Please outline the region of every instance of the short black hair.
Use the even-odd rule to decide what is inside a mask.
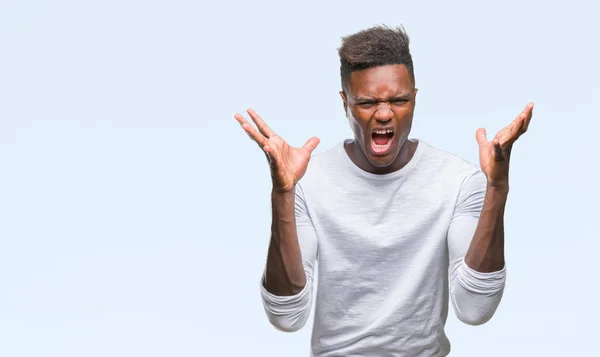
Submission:
[[[342,39],[342,44],[338,51],[341,64],[341,76],[342,88],[345,90],[350,78],[352,72],[380,66],[388,65],[401,64],[405,65],[413,81],[415,80],[412,58],[409,48],[409,44],[410,40],[403,26],[399,26],[394,28],[384,25],[378,25],[344,37]]]

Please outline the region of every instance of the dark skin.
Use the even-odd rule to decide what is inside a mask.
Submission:
[[[344,91],[340,92],[346,114],[354,135],[354,141],[345,146],[346,153],[357,166],[365,171],[376,174],[385,174],[399,170],[409,162],[415,152],[417,144],[407,140],[411,129],[417,91],[412,78],[404,65],[389,65],[353,72]],[[264,286],[270,293],[281,296],[295,295],[304,288],[306,281],[297,234],[294,207],[295,187],[306,171],[311,154],[320,142],[316,137],[310,138],[302,148],[291,147],[269,127],[255,111],[249,109],[248,113],[256,127],[247,122],[242,115],[236,113],[235,118],[247,133],[265,153],[270,167],[273,186],[271,195],[272,209],[271,239],[269,246]],[[480,272],[498,271],[504,267],[504,232],[503,217],[509,189],[508,171],[511,151],[514,143],[527,129],[532,116],[533,103],[529,103],[513,122],[497,133],[491,141],[487,141],[485,129],[478,129],[475,136],[479,146],[480,166],[487,179],[487,189],[479,222],[464,260],[470,268]],[[393,132],[391,141],[384,151],[373,145],[372,132],[383,128]]]
[[[346,115],[354,135],[354,141],[345,146],[346,152],[354,163],[363,170],[371,173],[380,174],[390,173],[400,169],[408,163],[416,150],[417,144],[408,140],[416,102],[417,89],[412,78],[404,65],[394,65],[376,67],[352,73],[345,90],[340,92]],[[389,151],[384,155],[377,155],[371,150],[372,140],[372,131],[377,128],[391,128],[394,132]]]

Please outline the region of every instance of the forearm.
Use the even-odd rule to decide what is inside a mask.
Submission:
[[[493,272],[501,270],[505,266],[504,247],[504,215],[508,192],[508,188],[500,188],[492,186],[488,184],[479,221],[470,245],[464,260],[468,267],[478,272]]]
[[[271,198],[272,202],[272,214],[271,237],[268,252],[264,283],[265,289],[272,294],[280,296],[284,296],[295,295],[302,291],[306,283],[306,276],[302,261],[302,256],[298,240],[295,213],[295,192],[293,190],[288,192],[272,192]]]
[[[509,189],[501,189],[497,186],[490,185],[483,173],[476,173],[465,183],[459,196],[459,201],[449,230],[450,294],[456,315],[461,321],[471,325],[480,325],[490,320],[494,314],[502,298],[506,279],[506,271],[504,259],[504,233],[503,218]]]

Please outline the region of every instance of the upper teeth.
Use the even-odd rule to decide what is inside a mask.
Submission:
[[[388,129],[384,130],[375,130],[375,133],[378,134],[388,134],[392,133],[392,130],[391,129]]]

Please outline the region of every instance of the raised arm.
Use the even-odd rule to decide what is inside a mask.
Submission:
[[[281,137],[277,136],[253,110],[247,110],[257,128],[249,124],[239,113],[234,116],[247,133],[266,154],[270,168],[273,187],[271,192],[272,212],[271,235],[263,281],[263,301],[270,321],[278,328],[287,331],[297,330],[305,323],[309,306],[311,289],[307,288],[307,279],[312,279],[312,266],[316,257],[316,236],[311,225],[306,222],[297,222],[296,215],[298,211],[302,211],[302,202],[297,202],[297,184],[306,171],[311,154],[319,142],[319,138],[310,138],[302,148],[294,148],[287,144]],[[299,230],[303,239],[299,240]],[[301,252],[305,251],[305,258]]]
[[[450,259],[450,282],[451,298],[458,317],[461,321],[474,325],[485,323],[492,317],[500,302],[504,289],[506,274],[504,251],[504,214],[508,193],[509,160],[513,144],[527,129],[532,116],[533,105],[531,102],[510,125],[500,131],[491,142],[487,141],[484,129],[479,129],[477,133],[480,155],[480,163],[482,172],[474,175],[463,184],[457,208],[450,227],[448,236]]]
[[[504,230],[503,217],[509,189],[509,164],[512,147],[514,143],[528,128],[532,115],[533,103],[529,103],[514,121],[508,126],[498,132],[491,142],[487,141],[485,129],[479,129],[476,134],[476,138],[479,145],[480,162],[481,168],[487,179],[486,195],[476,231],[466,256],[465,261],[469,267],[479,272],[491,272],[501,270],[504,266]]]

